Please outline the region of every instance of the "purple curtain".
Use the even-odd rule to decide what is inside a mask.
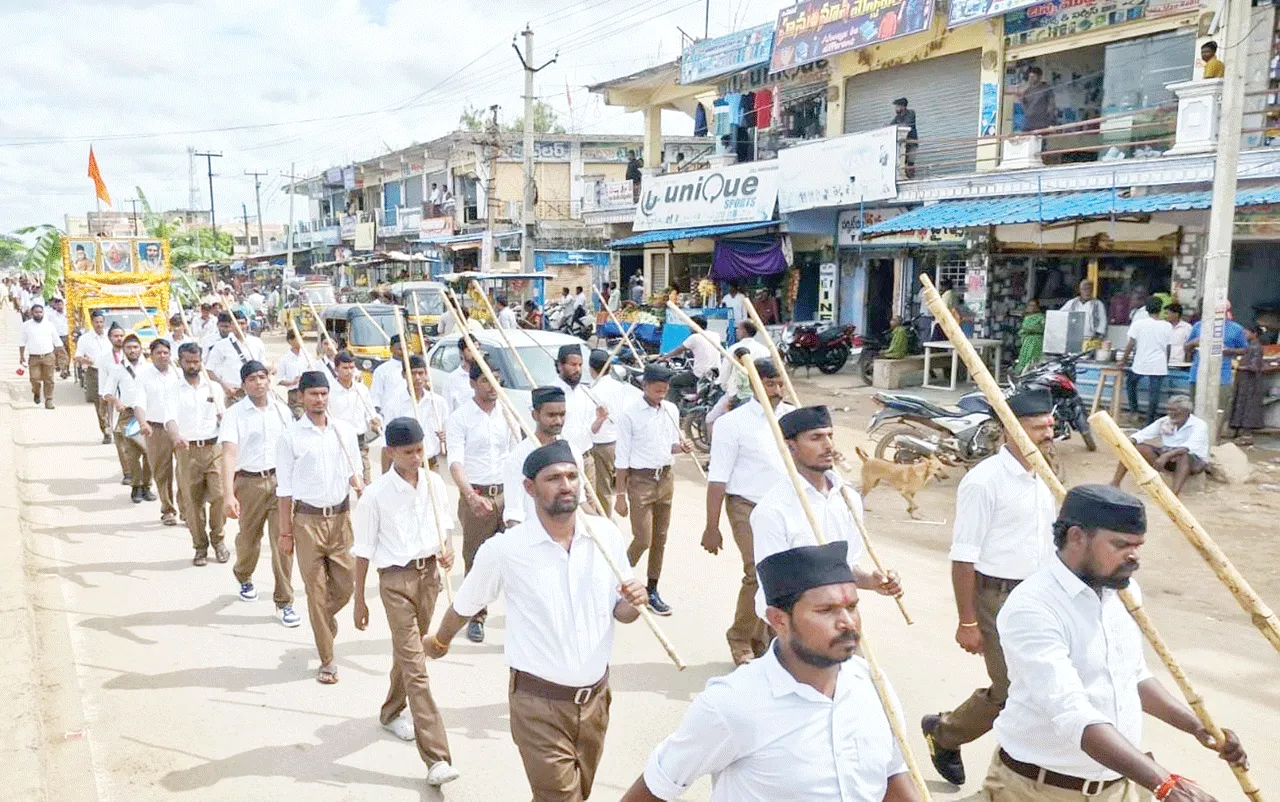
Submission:
[[[768,240],[718,240],[715,245],[710,278],[721,281],[744,280],[785,272],[786,262],[780,238],[775,237]]]

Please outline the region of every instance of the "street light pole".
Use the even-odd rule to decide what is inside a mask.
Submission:
[[[214,236],[214,244],[216,247],[216,235],[217,233],[213,183],[212,162],[212,158],[222,158],[222,153],[206,152],[197,152],[194,155],[206,158],[208,179],[210,195],[210,203],[211,225]]]
[[[533,31],[527,26],[522,35],[525,41],[525,49],[522,54],[514,39],[512,45],[520,59],[524,72],[524,112],[523,145],[524,181],[522,225],[523,226],[521,254],[522,271],[533,271],[536,228],[536,187],[534,179],[534,75],[557,60],[558,55],[539,67],[533,67]]]
[[[259,236],[259,253],[265,252],[265,240],[261,207],[260,188],[260,177],[268,174],[264,172],[245,171],[245,175],[250,175],[254,177],[255,185],[255,195],[257,218],[257,225]]]

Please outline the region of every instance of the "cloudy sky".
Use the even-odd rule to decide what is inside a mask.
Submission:
[[[504,120],[520,116],[523,81],[510,40],[527,22],[533,26],[538,63],[559,51],[559,62],[538,75],[535,91],[558,111],[571,130],[590,133],[640,132],[640,118],[605,107],[582,87],[670,60],[679,54],[682,30],[697,36],[703,30],[704,0],[146,0],[3,0],[0,13],[0,232],[43,221],[61,224],[65,213],[82,214],[93,207],[92,185],[85,175],[91,142],[116,207],[127,210],[138,186],[157,208],[185,208],[189,195],[187,146],[225,154],[214,161],[216,206],[220,223],[233,223],[244,201],[253,215],[253,184],[245,170],[263,171],[263,218],[286,221],[289,201],[279,187],[292,161],[301,175],[436,137],[453,129],[464,106],[500,104]],[[712,36],[770,19],[783,3],[776,0],[709,0]],[[199,207],[208,207],[207,180],[199,160]]]

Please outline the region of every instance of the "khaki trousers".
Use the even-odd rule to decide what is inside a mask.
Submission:
[[[183,489],[180,497],[185,503],[185,519],[192,538],[193,547],[198,554],[206,554],[210,544],[222,543],[224,537],[225,515],[221,479],[221,445],[190,446],[176,451],[179,482]]]
[[[99,371],[95,368],[85,368],[84,377],[86,400],[94,404],[99,427],[102,434],[106,436],[111,430],[109,423],[108,407],[107,403],[99,394]]]
[[[605,517],[610,517],[612,512],[616,473],[615,466],[615,443],[601,443],[594,445],[590,452],[590,461],[594,468],[594,481],[593,485],[604,508]]]
[[[492,536],[502,530],[503,520],[502,514],[504,501],[504,494],[500,492],[495,496],[486,496],[493,504],[493,511],[477,517],[461,495],[458,504],[458,515],[463,534],[463,543],[464,575],[470,571],[475,555],[481,545]],[[487,608],[477,613],[471,620],[482,622],[487,619]]]
[[[133,438],[127,437],[124,433],[125,426],[133,420],[133,411],[129,409],[118,414],[114,433],[114,438],[124,475],[130,476],[133,488],[148,488],[151,483],[151,475],[146,450]]]
[[[733,623],[726,633],[727,642],[733,655],[748,653],[755,657],[764,654],[769,640],[766,626],[756,613],[755,598],[758,586],[757,572],[755,567],[753,534],[750,524],[750,515],[756,504],[741,496],[726,495],[725,505],[733,538],[741,555],[743,566],[743,576],[736,603]]]
[[[672,506],[674,487],[674,478],[672,465],[661,470],[660,478],[656,478],[652,469],[629,470],[627,476],[627,494],[633,539],[628,549],[628,558],[632,566],[636,566],[645,549],[649,550],[647,573],[648,581],[656,583],[660,577]]]
[[[280,528],[275,476],[262,477],[238,475],[234,479],[234,493],[240,504],[239,528],[235,539],[236,559],[233,568],[235,579],[242,584],[251,581],[259,560],[264,526],[266,527],[274,579],[273,600],[277,608],[294,603],[291,580],[294,556],[280,554],[278,542]]]
[[[294,541],[299,570],[306,590],[308,614],[321,664],[332,665],[334,658],[334,642],[338,629],[336,615],[349,601],[353,592],[355,559],[349,551],[354,540],[348,511],[328,517],[295,512],[293,518]]]
[[[165,429],[163,422],[150,422],[152,433],[146,440],[147,448],[147,455],[156,485],[161,507],[161,515],[174,515],[177,511],[174,501],[174,444],[172,435]]]
[[[933,734],[936,745],[946,749],[957,749],[964,744],[974,741],[989,731],[1007,699],[1009,686],[1007,669],[996,626],[996,617],[1013,587],[1003,589],[979,575],[975,598],[977,622],[983,637],[983,655],[991,685],[987,688],[975,690],[967,700],[954,710],[943,714],[940,723]]]
[[[439,761],[452,762],[442,717],[431,693],[422,638],[431,631],[432,617],[441,586],[435,558],[428,558],[419,569],[415,562],[407,566],[379,570],[380,595],[391,632],[393,658],[388,695],[381,708],[380,722],[388,724],[400,715],[407,703],[413,720],[416,744],[421,758],[428,767]]]
[[[611,690],[607,687],[581,706],[569,701],[548,700],[516,689],[514,672],[509,685],[509,710],[512,738],[519,751],[533,795],[534,802],[580,802],[589,798],[598,764],[602,754],[609,717]]]
[[[978,799],[994,802],[1138,802],[1153,798],[1150,793],[1130,781],[1119,783],[1090,798],[1079,791],[1071,791],[1037,783],[1014,772],[1001,761],[997,752],[994,757],[984,780],[981,794]]]
[[[39,402],[42,391],[44,400],[51,401],[53,392],[56,362],[54,353],[39,355],[27,355],[29,378],[34,398]]]

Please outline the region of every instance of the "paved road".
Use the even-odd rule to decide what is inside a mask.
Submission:
[[[32,408],[25,385],[13,387],[13,410],[0,404],[0,415],[12,416],[27,557],[36,616],[44,765],[49,800],[434,799],[413,746],[396,740],[379,727],[375,716],[386,689],[391,644],[374,588],[370,629],[357,633],[344,610],[337,648],[341,684],[323,687],[313,680],[316,658],[308,626],[287,631],[275,622],[268,591],[255,604],[239,602],[229,564],[194,568],[186,529],[161,527],[156,504],[130,505],[111,445],[99,445],[91,409],[70,383],[58,384],[56,411]],[[703,504],[700,478],[687,464],[677,474],[677,501],[662,590],[676,614],[661,621],[690,668],[678,673],[641,623],[620,628],[612,666],[614,709],[595,799],[615,800],[640,771],[651,748],[676,725],[687,704],[709,678],[731,670],[722,633],[730,622],[740,567],[734,547],[714,558],[699,548]],[[864,606],[865,628],[881,662],[905,701],[913,745],[928,777],[934,777],[915,724],[921,714],[953,706],[983,679],[981,660],[964,656],[951,640],[954,625],[945,555],[949,526],[899,523],[899,506],[887,503],[870,514],[883,558],[904,575],[915,626],[907,627],[889,601],[873,597]],[[489,640],[479,647],[460,638],[450,656],[430,668],[461,779],[446,787],[444,799],[490,801],[527,799],[528,789],[508,731],[502,606],[490,616]],[[1274,724],[1280,707],[1280,664],[1259,636],[1233,614],[1228,622],[1180,617],[1161,621],[1220,717],[1240,729],[1254,752],[1258,783],[1280,795]],[[1238,796],[1229,774],[1189,739],[1152,722],[1145,745],[1182,773],[1202,780],[1228,800]],[[989,736],[966,750],[971,782],[962,792],[934,780],[935,800],[958,799],[976,791],[994,744]],[[1197,646],[1205,628],[1228,629],[1240,645],[1228,655]],[[7,318],[0,376],[13,377],[13,321]],[[705,801],[710,787],[704,779],[685,798]],[[257,582],[269,591],[269,568],[264,555]]]

